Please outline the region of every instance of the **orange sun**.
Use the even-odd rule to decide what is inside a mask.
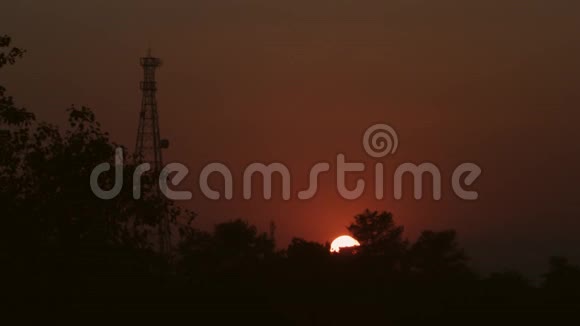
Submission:
[[[330,252],[339,252],[341,247],[342,248],[360,246],[360,243],[355,239],[350,236],[346,235],[342,235],[342,236],[337,237],[331,244]]]

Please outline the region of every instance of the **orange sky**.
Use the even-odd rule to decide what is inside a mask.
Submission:
[[[482,266],[521,267],[544,265],[549,254],[561,253],[580,258],[578,233],[580,212],[577,187],[580,180],[580,130],[580,4],[576,1],[432,1],[257,1],[160,1],[142,0],[90,4],[69,0],[51,2],[22,0],[3,4],[1,32],[13,36],[16,45],[29,49],[25,59],[16,66],[2,71],[1,81],[18,102],[35,112],[39,118],[58,123],[65,121],[64,109],[72,104],[90,106],[115,140],[133,149],[140,103],[138,60],[149,44],[165,63],[158,75],[162,135],[172,143],[164,158],[188,164],[192,173],[185,186],[195,190],[194,200],[184,204],[200,213],[198,223],[204,228],[229,218],[245,217],[266,231],[270,220],[277,222],[279,244],[284,246],[293,235],[323,242],[347,231],[343,228],[354,214],[366,208],[391,210],[413,238],[423,228],[456,228],[468,250]],[[370,191],[366,197],[350,202],[336,196],[331,175],[321,178],[321,193],[305,203],[294,200],[211,202],[203,199],[195,186],[200,168],[209,161],[227,162],[238,175],[249,162],[283,161],[294,171],[294,184],[304,187],[310,165],[320,161],[334,161],[337,153],[344,152],[350,160],[373,161],[364,152],[360,144],[362,132],[374,122],[386,122],[397,130],[401,144],[391,163],[432,161],[438,163],[446,174],[463,161],[475,161],[484,169],[476,187],[482,197],[476,202],[461,202],[445,191],[442,201],[404,199],[396,202],[388,190],[383,201],[374,200]],[[241,176],[233,176],[237,186],[234,196],[240,198]]]

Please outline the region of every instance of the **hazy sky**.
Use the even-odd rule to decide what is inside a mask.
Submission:
[[[391,210],[413,239],[421,229],[455,228],[479,267],[535,269],[546,265],[548,254],[563,254],[580,259],[580,191],[580,128],[580,2],[572,0],[402,1],[306,1],[140,0],[100,2],[22,0],[3,3],[0,15],[0,32],[11,35],[16,45],[28,49],[26,57],[16,66],[3,70],[0,80],[19,104],[27,107],[41,119],[57,123],[65,121],[65,109],[72,104],[90,106],[114,140],[133,149],[140,106],[140,58],[150,45],[165,64],[158,73],[161,132],[171,143],[164,160],[182,162],[192,171],[184,187],[194,191],[194,201],[183,203],[200,214],[197,224],[205,228],[230,218],[245,217],[266,232],[270,220],[276,221],[279,246],[285,246],[292,235],[323,242],[343,233],[352,216],[365,208]],[[345,153],[350,161],[365,161],[370,171],[375,160],[366,155],[360,143],[364,129],[376,122],[386,122],[397,130],[400,142],[396,155],[385,160],[387,185],[391,184],[393,166],[405,161],[438,163],[443,175],[443,200],[413,200],[409,190],[404,200],[394,201],[389,187],[383,200],[372,199],[372,176],[367,174],[367,196],[351,202],[337,196],[332,173],[320,178],[320,194],[310,201],[253,200],[211,201],[202,199],[197,186],[198,172],[207,162],[222,161],[233,167],[236,198],[241,198],[241,171],[250,162],[284,161],[293,172],[293,190],[306,187],[309,167],[320,161],[334,162],[337,153]],[[484,171],[475,186],[481,198],[474,202],[461,202],[450,193],[449,176],[455,166],[464,161],[477,162]]]

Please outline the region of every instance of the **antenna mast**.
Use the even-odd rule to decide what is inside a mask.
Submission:
[[[147,56],[140,59],[140,64],[143,68],[144,74],[144,79],[140,84],[140,88],[142,92],[142,102],[140,114],[135,153],[135,164],[149,163],[152,175],[152,185],[153,195],[161,197],[158,181],[159,175],[162,169],[162,149],[168,148],[168,141],[160,138],[159,123],[156,95],[157,89],[155,75],[156,70],[162,63],[160,59],[152,56],[149,48]],[[166,212],[163,210],[159,227],[159,233],[160,239],[159,248],[162,253],[167,253],[170,248],[169,222]]]

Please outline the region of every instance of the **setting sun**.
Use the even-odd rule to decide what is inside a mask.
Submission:
[[[341,247],[342,248],[360,246],[360,243],[355,239],[350,236],[346,235],[342,235],[342,236],[337,237],[331,244],[330,252],[339,252]]]

